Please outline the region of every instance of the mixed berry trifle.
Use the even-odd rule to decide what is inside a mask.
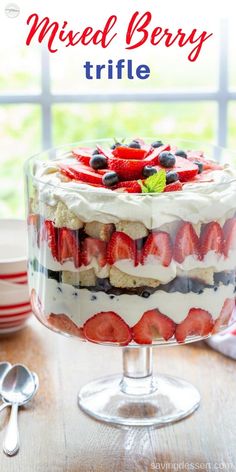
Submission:
[[[234,170],[227,164],[220,165],[202,150],[189,149],[158,141],[135,139],[131,141],[76,146],[69,151],[51,155],[51,159],[34,159],[32,166],[32,187],[28,220],[30,237],[30,282],[34,309],[39,318],[49,327],[96,343],[114,343],[125,346],[130,344],[147,345],[157,342],[176,341],[180,343],[207,336],[219,330],[230,322],[235,304],[236,236],[236,183]]]

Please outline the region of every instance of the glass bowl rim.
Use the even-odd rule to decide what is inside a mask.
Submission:
[[[68,191],[69,192],[77,190],[69,187],[62,182],[58,185],[51,182],[47,182],[35,176],[30,170],[30,164],[37,160],[36,159],[45,154],[69,148],[70,147],[72,148],[88,144],[110,143],[115,138],[101,138],[97,139],[86,139],[60,145],[61,146],[51,147],[37,153],[26,159],[24,163],[24,173],[27,178],[32,178],[34,182],[55,188],[60,188]],[[141,193],[115,192],[108,188],[96,190],[96,188],[89,185],[90,184],[85,182],[86,188],[80,188],[76,191],[94,194],[118,197],[126,196],[138,196],[142,198],[146,196],[153,196],[157,197],[162,195],[168,197],[168,192],[152,193]],[[164,136],[162,132],[162,139],[165,137],[174,143],[178,143],[178,141],[184,142],[187,144],[196,144],[198,147],[200,142],[203,146],[214,148],[219,150],[222,152],[228,152],[236,157],[236,151],[218,145],[210,142],[202,141],[198,141],[186,139],[180,136],[176,138]],[[236,175],[226,182],[208,182],[208,184],[212,189],[219,188],[225,184],[229,185],[234,182],[236,182]],[[195,184],[193,188],[187,188],[188,192],[190,192],[197,187],[201,186],[201,182]],[[143,140],[154,141],[156,137],[142,137]],[[128,136],[125,140],[132,140],[133,138]],[[176,194],[180,191],[172,191],[171,194]],[[191,181],[185,183],[191,185]],[[207,159],[217,162],[210,158]]]

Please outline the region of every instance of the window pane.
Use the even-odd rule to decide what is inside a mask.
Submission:
[[[229,30],[229,67],[230,87],[232,89],[236,89],[236,56],[235,52],[236,36],[235,22],[231,21],[230,23]]]
[[[40,150],[41,125],[40,122],[40,109],[38,106],[24,105],[18,105],[14,106],[0,106],[0,140],[1,144],[0,189],[0,217],[24,216],[24,203],[23,180],[23,164],[26,158],[32,154]]]
[[[0,50],[1,57],[0,80],[0,93],[35,93],[39,91],[40,81],[40,54],[39,50],[29,48],[19,49],[16,54],[15,45],[11,47],[11,45],[3,50],[3,45],[1,45],[1,52]],[[13,59],[9,61],[9,57]]]
[[[235,151],[236,151],[236,101],[229,103],[229,138],[228,143],[229,147]]]
[[[212,142],[215,140],[217,109],[215,103],[203,103],[165,103],[161,104],[157,103],[133,103],[110,104],[72,105],[55,105],[53,108],[53,132],[54,144],[57,145],[82,139],[88,139],[110,137],[125,137],[130,135],[147,136],[153,136],[157,138],[161,138],[163,134],[174,137],[179,136],[187,139],[202,140]]]

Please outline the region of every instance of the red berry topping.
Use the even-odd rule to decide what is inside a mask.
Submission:
[[[161,232],[154,232],[149,235],[145,244],[143,248],[142,259],[142,263],[144,264],[149,255],[153,255],[160,261],[163,266],[168,267],[172,259],[172,246],[170,237],[168,233],[159,231]]]
[[[232,219],[227,220],[223,228],[224,238],[224,252],[226,258],[229,254],[229,251],[233,249],[236,249],[236,218],[232,218]]]
[[[224,167],[214,161],[208,160],[204,157],[204,153],[201,151],[189,151],[188,153],[187,151],[187,156],[188,160],[194,162],[198,162],[202,163],[204,172],[205,171],[220,170],[224,169],[222,168]]]
[[[49,220],[45,220],[41,229],[40,240],[43,241],[47,241],[53,257],[54,259],[58,259],[58,255],[57,238],[57,231],[55,227],[53,222]]]
[[[136,245],[133,239],[132,240],[129,236],[122,232],[114,232],[109,242],[107,252],[107,260],[110,265],[114,264],[118,260],[126,259],[133,260],[135,265],[137,264],[137,254]]]
[[[167,192],[178,191],[182,190],[183,186],[181,182],[179,180],[177,181],[167,185],[164,190],[164,192]]]
[[[213,333],[215,333],[219,331],[221,327],[226,326],[227,326],[229,322],[235,308],[235,299],[226,299],[225,301],[219,317],[216,320],[214,328]]]
[[[77,160],[88,166],[89,166],[89,163],[92,156],[92,151],[90,148],[84,147],[85,148],[81,147],[73,150],[72,153]]]
[[[145,165],[146,165],[145,160],[141,159],[140,160],[134,159],[122,159],[118,157],[113,157],[109,159],[108,166],[112,171],[116,172],[120,179],[125,181],[130,180],[139,179],[142,175],[142,171]]]
[[[95,315],[87,321],[84,325],[83,331],[85,336],[88,340],[96,343],[103,342],[117,343],[124,346],[129,344],[132,339],[131,331],[129,327],[122,318],[113,312],[100,312]]]
[[[94,171],[92,168],[79,163],[72,165],[65,165],[67,166],[60,164],[60,166],[61,172],[70,178],[93,184],[98,184],[102,186],[102,174],[105,173],[100,171],[98,172]]]
[[[180,227],[176,235],[174,246],[174,258],[177,262],[182,263],[187,256],[193,255],[200,259],[201,258],[200,247],[199,239],[191,223],[185,221]]]
[[[211,222],[205,226],[201,234],[200,241],[201,249],[201,253],[203,257],[210,251],[213,251],[219,254],[222,254],[223,250],[223,232],[221,226],[216,222]]]
[[[106,251],[106,242],[105,242],[101,240],[89,237],[85,238],[87,239],[84,239],[81,245],[81,258],[82,264],[86,266],[89,265],[94,257],[96,258],[100,267],[104,267],[105,266],[107,262]]]
[[[112,153],[113,155],[114,156],[118,158],[130,160],[137,159],[137,160],[144,159],[147,154],[148,154],[148,150],[146,149],[137,149],[125,146],[121,146],[115,148]]]
[[[196,308],[192,308],[189,312],[187,316],[181,323],[177,325],[175,335],[176,339],[179,343],[183,343],[188,336],[195,335],[202,336],[206,336],[211,333],[214,325],[214,322],[209,312],[201,309]]]
[[[119,183],[112,188],[117,189],[121,189],[125,192],[130,193],[141,193],[141,187],[139,183],[135,180],[131,180],[133,181],[124,181]]]
[[[79,267],[80,263],[79,244],[78,238],[76,237],[76,233],[71,230],[67,228],[63,228],[59,230],[58,247],[58,261],[63,264],[65,261],[69,260],[73,260],[74,262],[75,267]]]
[[[150,344],[154,341],[163,338],[167,341],[174,335],[175,331],[176,324],[167,316],[162,314],[157,310],[151,310],[144,313],[144,314],[140,320],[132,329],[133,338],[136,343],[141,344]]]

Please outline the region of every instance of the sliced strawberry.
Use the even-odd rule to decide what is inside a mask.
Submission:
[[[87,321],[84,325],[83,331],[86,338],[90,341],[97,343],[108,342],[113,343],[117,343],[123,346],[127,345],[131,342],[132,338],[131,331],[129,327],[122,318],[113,312],[100,312],[95,315]]]
[[[106,242],[101,240],[89,237],[85,238],[87,239],[84,239],[81,245],[81,258],[82,264],[86,266],[90,264],[91,263],[93,258],[96,258],[100,267],[104,267],[105,266],[107,262],[106,251]]]
[[[112,153],[113,155],[114,156],[121,159],[133,160],[133,159],[137,160],[144,159],[144,158],[148,153],[149,150],[140,148],[141,149],[132,148],[125,146],[121,146],[115,148]]]
[[[189,160],[179,156],[175,156],[176,160],[176,164],[175,165],[171,170],[177,172],[179,176],[179,180],[182,182],[186,182],[193,179],[198,173],[198,166],[192,162],[189,161]],[[156,169],[159,170],[163,168],[163,166],[159,165],[155,165]],[[169,169],[164,169],[167,170]]]
[[[163,145],[157,148],[152,149],[152,153],[151,151],[145,158],[145,165],[154,166],[158,165],[159,161],[159,159],[158,158],[161,153],[161,152],[170,150],[170,145],[166,144],[168,145]]]
[[[236,218],[232,218],[232,219],[227,220],[223,227],[224,239],[224,251],[225,257],[228,257],[230,249],[231,250],[236,249]]]
[[[181,323],[177,325],[175,335],[176,339],[179,343],[183,343],[187,337],[192,335],[201,336],[206,336],[210,334],[214,326],[214,322],[210,313],[204,310],[196,308],[192,308],[189,312],[187,316]]]
[[[59,230],[58,247],[58,260],[62,265],[65,261],[69,260],[73,260],[74,262],[75,267],[78,268],[80,264],[79,245],[78,239],[76,236],[75,232],[72,231],[67,228],[63,228]]]
[[[85,147],[82,147],[72,150],[72,154],[76,157],[77,160],[88,166],[89,166],[89,163],[92,156],[92,149],[90,148]]]
[[[27,220],[28,225],[32,225],[36,227],[38,227],[39,219],[40,221],[40,216],[37,214],[29,214]]]
[[[164,190],[164,192],[181,191],[183,187],[182,183],[179,180],[177,181],[167,185]]]
[[[53,258],[58,260],[58,255],[57,236],[57,231],[55,227],[53,222],[49,220],[45,220],[42,226],[40,234],[40,241],[47,241],[52,254]]]
[[[72,335],[81,337],[82,339],[86,339],[85,338],[83,334],[83,329],[78,327],[67,315],[63,314],[52,314],[54,313],[50,314],[48,318],[48,322],[52,327],[57,329],[58,330],[69,334]]]
[[[220,329],[221,327],[226,326],[227,326],[229,322],[235,308],[235,299],[228,299],[230,298],[226,299],[222,308],[220,315],[217,319],[215,323],[213,333],[217,333]]]
[[[128,259],[134,261],[135,266],[137,263],[137,251],[135,242],[129,236],[122,232],[114,232],[109,242],[107,252],[107,260],[110,265],[114,264],[117,260]]]
[[[70,170],[67,165],[61,164],[60,165],[60,172],[64,175],[70,179],[75,179],[73,171]]]
[[[161,263],[164,267],[168,267],[172,259],[172,246],[170,237],[168,233],[159,231],[160,232],[154,232],[149,235],[147,239],[143,248],[142,259],[142,264],[145,264],[147,257],[151,255],[155,256]]]
[[[73,176],[72,178],[76,180],[80,180],[87,183],[97,184],[102,185],[102,175],[99,173],[93,170],[89,167],[79,163],[72,165],[67,165],[67,166],[60,164],[61,171],[65,174],[69,176]]]
[[[113,187],[114,191],[116,189],[125,189],[123,190],[129,193],[141,193],[141,187],[139,183],[135,180],[131,181],[124,181],[119,183]]]
[[[113,156],[113,154],[111,150],[109,149],[105,149],[99,145],[96,146],[99,153],[100,154],[104,155],[107,159],[108,159]]]
[[[223,250],[223,232],[221,226],[216,222],[210,222],[210,223],[206,225],[202,231],[200,239],[201,251],[202,256],[204,257],[209,251],[213,251],[218,254],[222,254]]]
[[[201,259],[200,244],[199,239],[191,223],[185,221],[180,227],[176,235],[174,246],[174,258],[177,262],[182,263],[187,256],[192,255],[197,256],[197,258]]]
[[[146,312],[145,312],[140,320],[132,329],[133,338],[136,343],[141,344],[150,344],[154,341],[163,338],[167,341],[169,339],[174,335],[176,324],[168,316],[164,315],[157,310],[151,310]]]
[[[145,160],[142,159],[138,160],[134,159],[130,160],[126,159],[122,159],[117,157],[111,157],[108,162],[108,166],[109,168],[117,173],[121,180],[127,181],[128,180],[133,180],[138,179],[142,177],[142,171],[146,164]]]
[[[204,171],[208,170],[222,170],[223,168],[223,166],[212,160],[208,160],[204,157],[204,153],[201,151],[188,151],[187,154],[188,160],[194,162],[201,162],[203,165],[203,169]]]
[[[206,170],[201,173],[196,175],[191,181],[191,183],[197,183],[201,182],[201,183],[205,182],[209,183],[210,182],[214,182],[214,180],[209,174],[209,170]]]

